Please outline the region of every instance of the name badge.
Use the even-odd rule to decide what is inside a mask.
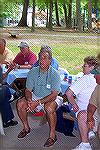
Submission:
[[[50,89],[51,87],[51,85],[49,84],[47,84],[47,88]]]

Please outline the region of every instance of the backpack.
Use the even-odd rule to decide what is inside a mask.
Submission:
[[[74,128],[74,120],[67,119],[67,118],[63,116],[63,113],[70,113],[70,109],[69,109],[68,105],[64,105],[60,107],[59,107],[56,112],[57,116],[56,131],[62,133],[66,136],[71,136],[75,137],[76,136],[72,134],[74,133],[72,133]]]

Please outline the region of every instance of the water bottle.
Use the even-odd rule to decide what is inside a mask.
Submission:
[[[6,64],[1,64],[3,74],[4,73],[5,73],[7,69],[6,68]]]
[[[18,70],[18,66],[20,65],[16,64],[16,66],[14,70],[17,71]]]
[[[64,73],[64,81],[67,81],[68,77],[68,74],[66,73]]]
[[[72,82],[72,76],[69,76],[68,79],[68,84],[71,84]]]

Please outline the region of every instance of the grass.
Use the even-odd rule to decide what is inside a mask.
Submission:
[[[17,39],[10,39],[12,38],[7,39],[7,47],[13,51],[15,55],[19,52],[19,48],[17,46],[22,40],[27,41],[28,41],[31,50],[37,55],[38,55],[38,53],[42,44],[47,44],[52,47],[52,49],[53,57],[54,57],[58,60],[59,64],[59,66],[64,68],[68,70],[71,74],[77,74],[80,70],[81,72],[80,64],[84,63],[83,62],[84,57],[89,56],[96,56],[99,51],[100,53],[100,37],[96,38],[97,35],[95,34],[85,33],[87,34],[82,33],[78,33],[56,32],[40,31],[38,31],[34,32],[28,32],[28,35],[27,32],[22,35]]]

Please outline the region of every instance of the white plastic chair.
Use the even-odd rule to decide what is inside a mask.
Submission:
[[[0,111],[0,131],[1,135],[5,135],[4,131],[2,118],[1,113]]]

